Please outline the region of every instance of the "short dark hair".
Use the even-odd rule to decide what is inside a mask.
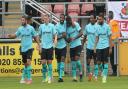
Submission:
[[[23,15],[22,18],[27,19],[27,16],[25,15]]]
[[[94,16],[94,19],[96,19],[96,14],[92,13],[92,14],[89,15],[92,16],[90,15]]]
[[[102,17],[104,20],[104,15],[105,14],[101,13],[100,12],[99,17]]]

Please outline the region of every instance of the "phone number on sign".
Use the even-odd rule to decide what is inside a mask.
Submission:
[[[0,65],[23,65],[22,59],[0,59]],[[34,65],[41,65],[41,63],[40,59],[35,59],[31,62],[34,62]]]

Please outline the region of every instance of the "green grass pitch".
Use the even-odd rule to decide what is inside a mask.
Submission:
[[[72,81],[71,77],[64,77],[64,82],[62,83],[58,83],[57,81],[57,77],[54,77],[54,82],[53,82],[50,84],[46,83],[42,83],[41,80],[43,78],[39,77],[33,77],[33,83],[31,85],[21,84],[19,83],[20,79],[21,78],[7,78],[7,77],[5,78],[1,77],[0,80],[0,89],[128,89],[128,76],[124,76],[126,77],[108,77],[107,81],[108,82],[104,84],[101,82],[101,78],[100,77],[96,83],[93,79],[91,82],[88,82],[86,77],[85,77],[83,82],[72,82],[71,79]]]

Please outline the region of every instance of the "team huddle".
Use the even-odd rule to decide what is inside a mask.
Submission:
[[[14,34],[8,34],[8,37],[13,38],[20,37],[21,39],[21,48],[22,60],[24,64],[24,66],[20,83],[24,83],[31,84],[32,82],[31,72],[32,68],[31,63],[33,49],[32,48],[33,38],[37,44],[37,50],[39,50],[39,54],[41,55],[42,71],[42,82],[46,82],[51,83],[53,74],[52,73],[52,69],[53,51],[55,47],[55,54],[57,61],[58,81],[59,82],[64,82],[63,77],[64,70],[65,66],[65,61],[67,50],[67,44],[71,45],[70,46],[70,55],[72,70],[72,74],[73,82],[78,82],[77,69],[79,70],[79,81],[83,81],[83,72],[82,65],[80,59],[81,52],[83,47],[85,43],[86,45],[86,55],[87,65],[86,67],[88,75],[88,80],[91,81],[93,76],[94,76],[95,81],[97,81],[99,73],[99,68],[102,72],[102,82],[105,83],[107,82],[108,68],[108,58],[109,54],[111,54],[112,50],[111,43],[112,45],[111,39],[111,35],[112,33],[109,25],[105,22],[104,17],[103,15],[98,15],[98,20],[94,14],[90,15],[90,22],[86,25],[84,29],[81,28],[78,22],[73,21],[71,17],[70,16],[66,16],[63,14],[60,15],[60,22],[59,22],[55,25],[51,23],[50,22],[50,16],[46,14],[42,16],[43,22],[39,27],[39,31],[37,33],[34,29],[28,22],[28,20],[27,16],[22,16],[21,20],[22,24],[18,29],[16,33]],[[94,61],[94,69],[93,71],[90,65],[91,59],[95,60]],[[81,41],[82,36],[85,37]]]

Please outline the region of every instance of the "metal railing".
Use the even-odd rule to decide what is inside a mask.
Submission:
[[[25,0],[25,3],[23,4],[31,6],[33,8],[39,12],[44,15],[47,14],[49,14],[51,16],[52,22],[53,20],[56,24],[59,20],[59,19],[54,13],[50,11],[46,8],[44,7],[40,4],[33,0]]]

